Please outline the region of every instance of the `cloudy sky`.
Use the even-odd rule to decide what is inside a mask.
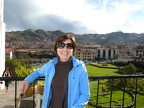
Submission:
[[[64,32],[72,32],[76,34],[93,33],[103,34],[113,32],[120,31],[130,33],[144,33],[144,0],[4,0],[4,21],[6,25],[6,31],[13,31],[29,29],[42,29],[48,31],[60,30]]]

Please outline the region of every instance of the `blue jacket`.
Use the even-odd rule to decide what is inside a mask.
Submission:
[[[73,63],[73,67],[71,71],[69,72],[68,79],[68,108],[84,108],[84,107],[88,102],[90,95],[89,86],[88,75],[84,62],[81,61],[77,59],[73,56],[72,59]],[[36,78],[45,76],[45,83],[43,99],[42,104],[42,108],[48,108],[52,95],[52,91],[51,84],[53,77],[55,73],[55,65],[56,65],[58,61],[58,57],[56,57],[52,60],[51,60],[44,65],[39,69],[34,72],[30,75],[25,78],[29,83],[32,83]]]

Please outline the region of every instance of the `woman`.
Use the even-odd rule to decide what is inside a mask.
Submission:
[[[51,108],[84,108],[84,107],[88,102],[90,96],[89,87],[88,76],[86,68],[84,62],[80,61],[73,56],[73,52],[74,54],[76,50],[76,42],[74,36],[73,36],[69,34],[61,34],[57,39],[54,46],[54,50],[56,53],[58,57],[56,57],[48,62],[38,70],[37,70],[27,77],[25,79],[20,85],[20,89],[21,93],[24,93],[26,90],[29,84],[39,77],[45,77],[45,82],[44,93],[42,103],[42,108],[48,108],[48,106],[51,106]]]
[[[4,72],[3,73],[2,77],[11,77],[11,74],[9,68],[6,68]],[[5,80],[5,91],[8,92],[9,83],[10,81],[9,80]]]

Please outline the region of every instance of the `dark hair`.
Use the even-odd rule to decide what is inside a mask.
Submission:
[[[55,43],[54,46],[54,50],[57,54],[57,43],[67,41],[65,40],[70,39],[72,41],[73,45],[73,53],[77,52],[76,51],[76,46],[77,48],[75,37],[73,35],[69,34],[63,34],[61,35],[57,38]]]

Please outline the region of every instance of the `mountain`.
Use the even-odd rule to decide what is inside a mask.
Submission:
[[[105,45],[109,44],[126,45],[144,45],[144,34],[129,33],[117,32],[111,32],[113,33],[103,34],[81,34],[83,35],[74,34],[76,38],[77,43],[82,44],[96,44]],[[41,29],[36,30],[30,29],[28,29],[24,31],[18,31],[6,32],[6,43],[26,43],[42,43],[47,42],[51,43],[55,42],[56,39],[59,35],[65,33],[59,30],[55,31],[45,31]],[[72,32],[71,34],[73,34]]]

